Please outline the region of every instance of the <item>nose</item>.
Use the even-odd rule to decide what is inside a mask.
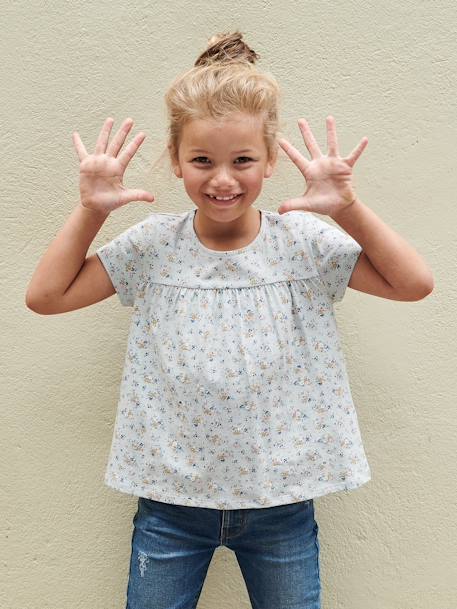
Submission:
[[[236,181],[231,174],[230,170],[226,167],[222,167],[216,170],[210,181],[210,186],[216,190],[231,187],[236,183]]]

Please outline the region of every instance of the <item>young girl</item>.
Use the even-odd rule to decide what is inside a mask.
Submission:
[[[407,301],[420,300],[434,288],[431,273],[418,253],[359,200],[352,186],[352,168],[365,147],[366,137],[349,157],[340,157],[333,117],[327,118],[328,154],[323,156],[305,120],[298,121],[311,161],[278,135],[278,87],[272,75],[258,72],[254,64],[258,57],[237,33],[215,36],[192,69],[175,79],[165,97],[170,118],[168,149],[173,169],[196,208],[180,214],[152,213],[86,258],[87,250],[110,212],[132,201],[154,201],[153,195],[143,190],[126,190],[122,183],[124,172],[145,137],[141,132],[123,149],[133,122],[127,119],[109,143],[113,119],[106,119],[93,154],[88,154],[76,131],[72,136],[80,161],[80,202],[38,265],[27,292],[27,306],[40,314],[56,314],[88,306],[117,293],[121,304],[133,308],[115,427],[105,481],[112,488],[137,496],[127,594],[127,609],[195,609],[214,550],[223,545],[235,552],[254,609],[320,609],[320,593],[318,525],[314,517],[314,498],[364,485],[371,477],[362,443],[332,305],[342,300],[347,286],[379,297]],[[277,161],[278,143],[302,173],[307,187],[304,195],[281,204],[277,212],[252,207]],[[332,217],[346,232],[318,219],[310,211]]]

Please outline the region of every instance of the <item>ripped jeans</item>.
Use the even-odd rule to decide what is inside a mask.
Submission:
[[[132,547],[127,592],[127,609],[195,609],[197,605],[211,559],[216,548],[224,545],[235,553],[253,609],[321,609],[320,592],[318,525],[314,518],[314,504],[312,499],[295,503],[264,508],[222,510],[171,504],[139,497],[137,511],[133,519]]]

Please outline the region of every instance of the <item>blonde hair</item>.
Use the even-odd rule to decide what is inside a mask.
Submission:
[[[217,34],[210,38],[206,50],[199,55],[192,68],[175,78],[170,85],[165,97],[168,119],[168,137],[167,146],[171,162],[176,162],[183,127],[188,122],[195,119],[207,119],[222,120],[237,112],[242,112],[263,119],[263,134],[269,160],[275,159],[277,152],[277,140],[279,136],[279,109],[281,94],[279,86],[272,74],[258,71],[254,63],[261,57],[245,43],[241,31]]]

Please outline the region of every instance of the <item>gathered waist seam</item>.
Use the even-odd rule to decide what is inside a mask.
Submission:
[[[251,289],[254,288],[283,283],[289,284],[297,282],[315,279],[319,279],[319,274],[315,274],[300,278],[284,279],[256,284],[252,284],[244,286],[216,286],[208,287],[200,285],[195,286],[180,284],[168,283],[148,280],[141,283],[141,287],[143,290],[147,285],[154,286],[154,285],[161,286],[165,286],[189,289],[221,290]]]

